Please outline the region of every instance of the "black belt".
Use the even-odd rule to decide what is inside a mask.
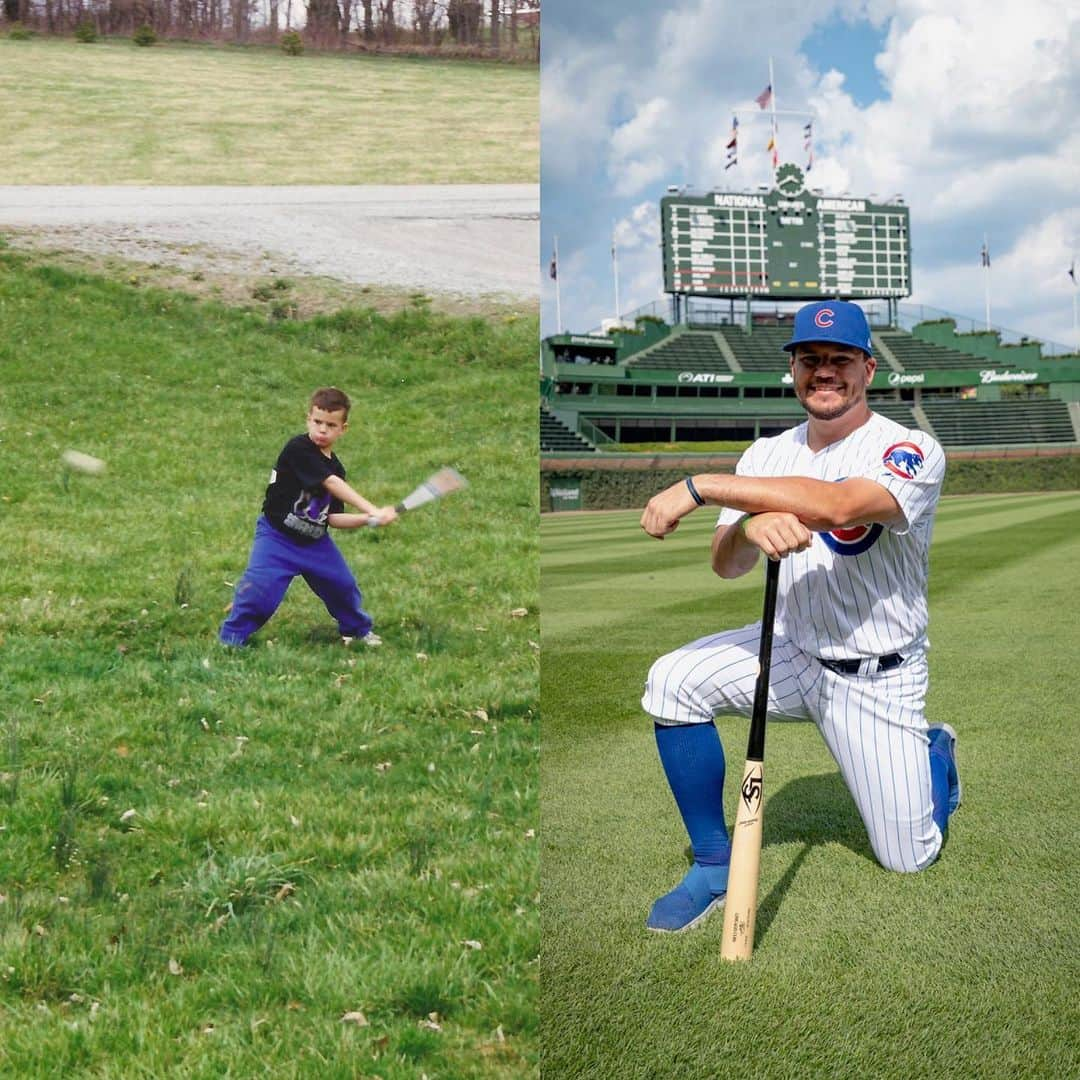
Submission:
[[[891,670],[903,664],[906,658],[902,654],[894,653],[875,658],[839,660],[820,658],[816,658],[820,664],[839,674],[850,675],[864,674],[868,675]]]

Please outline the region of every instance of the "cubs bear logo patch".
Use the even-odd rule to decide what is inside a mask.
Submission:
[[[913,479],[924,464],[924,455],[920,448],[912,442],[902,442],[889,447],[885,452],[882,459],[884,467],[895,475],[904,479]]]

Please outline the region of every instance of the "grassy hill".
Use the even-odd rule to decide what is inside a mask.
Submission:
[[[0,253],[0,364],[5,374],[0,416],[0,736],[0,1074],[219,1077],[224,1075],[518,1077],[534,1071],[537,1054],[537,630],[535,318],[453,319],[416,307],[389,318],[360,308],[295,322],[26,261]],[[299,581],[251,648],[231,653],[216,645],[216,630],[245,561],[269,468],[287,436],[301,431],[308,394],[323,383],[345,387],[356,405],[339,451],[353,485],[376,502],[396,500],[437,466],[453,464],[472,482],[468,490],[385,528],[338,535],[386,644],[379,650],[347,651],[319,603]],[[106,460],[103,476],[64,472],[59,454],[72,447]]]

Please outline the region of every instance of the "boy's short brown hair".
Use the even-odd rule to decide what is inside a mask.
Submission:
[[[309,409],[318,408],[327,412],[342,411],[347,421],[351,405],[349,397],[342,391],[335,387],[323,387],[313,393],[309,403]]]

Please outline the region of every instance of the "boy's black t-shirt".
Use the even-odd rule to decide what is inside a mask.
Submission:
[[[328,530],[327,520],[330,513],[343,513],[344,504],[330,495],[322,485],[324,480],[333,475],[346,479],[345,468],[336,456],[326,457],[305,433],[290,439],[279,455],[266,490],[262,511],[273,526],[292,539],[305,543],[315,542],[325,536]]]

